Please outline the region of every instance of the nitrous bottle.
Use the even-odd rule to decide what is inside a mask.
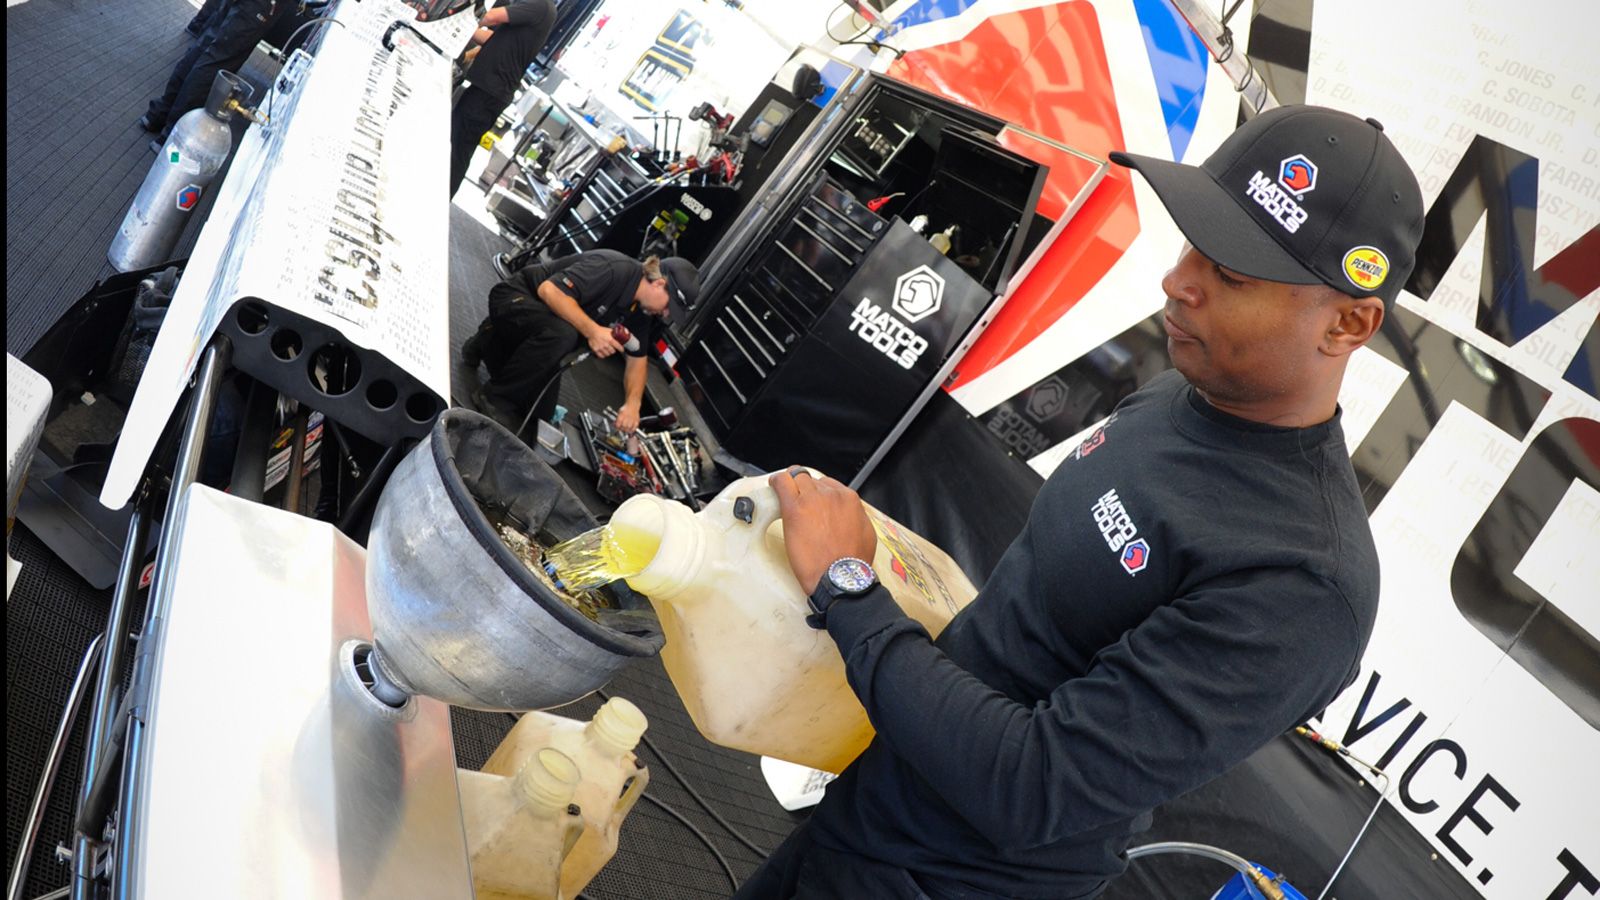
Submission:
[[[232,148],[231,117],[244,109],[240,102],[250,96],[252,88],[233,73],[220,70],[214,80],[205,106],[184,114],[173,127],[126,214],[106,256],[114,268],[124,272],[153,266],[169,259],[192,213],[226,162]]]

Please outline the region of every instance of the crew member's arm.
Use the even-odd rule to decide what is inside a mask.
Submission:
[[[514,2],[489,9],[479,21],[479,25],[486,28],[494,28],[504,25],[520,26],[540,22],[546,13],[546,4],[534,2]]]
[[[577,301],[557,287],[553,281],[546,279],[537,288],[539,298],[562,319],[574,327],[587,342],[592,352],[598,357],[605,358],[623,349],[612,335],[609,329],[596,323],[582,310]]]
[[[620,431],[631,432],[638,427],[642,399],[647,378],[648,364],[648,356],[631,356],[627,358],[624,374],[624,384],[625,398],[616,418],[615,425]]]
[[[976,829],[1003,847],[1035,847],[1148,810],[1212,779],[1330,700],[1355,669],[1358,628],[1334,586],[1301,569],[1285,568],[1243,573],[1197,587],[1156,612],[1098,655],[1087,673],[1062,683],[1048,698],[1028,706],[1014,701],[958,666],[933,644],[925,630],[902,612],[884,587],[830,605],[826,626],[845,658],[848,679],[884,744]],[[834,481],[777,473],[771,481],[779,496],[790,563],[803,589],[812,590],[831,560],[847,555],[870,559],[874,543],[860,537],[866,518],[853,492]]]

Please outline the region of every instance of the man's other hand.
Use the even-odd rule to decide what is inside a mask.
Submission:
[[[640,421],[640,411],[638,405],[624,404],[617,414],[615,421],[615,428],[625,433],[631,433],[637,429]]]
[[[622,345],[616,341],[609,328],[596,325],[586,337],[590,348],[596,357],[605,358],[623,350]]]
[[[842,557],[852,557],[871,562],[875,554],[878,538],[857,493],[831,477],[815,477],[803,467],[792,466],[769,476],[769,484],[776,492],[783,522],[786,551],[792,569],[800,585],[808,594],[814,591],[829,566]]]

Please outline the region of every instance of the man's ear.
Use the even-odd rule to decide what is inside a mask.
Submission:
[[[1381,327],[1385,313],[1383,301],[1377,297],[1353,297],[1339,294],[1331,302],[1337,316],[1325,335],[1321,350],[1327,356],[1345,356],[1362,347],[1375,336]]]

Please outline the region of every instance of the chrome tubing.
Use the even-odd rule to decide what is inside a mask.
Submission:
[[[89,673],[99,660],[103,636],[97,635],[89,645],[73,683],[38,786],[23,831],[8,887],[8,900],[22,900],[22,894],[48,799],[60,766],[62,752],[70,735],[80,707]]]
[[[119,691],[128,639],[128,622],[131,614],[132,598],[137,591],[144,549],[149,533],[149,499],[142,494],[138,499],[129,522],[127,539],[104,633],[104,661],[100,668],[85,745],[84,759],[76,806],[81,810],[106,748],[104,743],[116,714],[115,694]],[[94,876],[95,851],[104,832],[86,835],[80,831],[74,836],[73,877],[70,893],[74,900],[87,898]]]
[[[161,522],[159,543],[149,602],[134,663],[130,695],[137,699],[149,687],[154,659],[160,649],[163,625],[171,599],[174,561],[181,532],[182,506],[187,488],[197,479],[209,424],[214,413],[219,387],[231,357],[231,346],[226,337],[215,336],[202,355],[177,455],[166,510]],[[145,711],[141,701],[133,707],[123,762],[123,778],[119,797],[120,823],[116,833],[115,864],[111,871],[111,896],[121,900],[137,895],[129,881],[139,850],[137,830],[130,821],[144,798]]]

